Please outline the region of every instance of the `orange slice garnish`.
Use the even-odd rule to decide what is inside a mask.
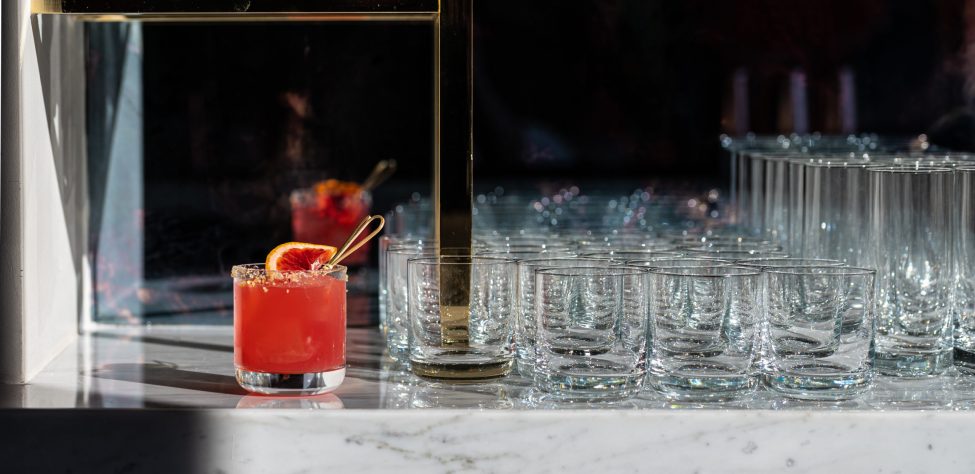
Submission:
[[[266,270],[282,272],[289,271],[316,270],[322,267],[336,253],[337,249],[331,246],[299,242],[289,242],[277,246],[267,255],[265,265]]]

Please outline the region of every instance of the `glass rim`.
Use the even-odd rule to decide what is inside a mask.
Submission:
[[[682,249],[685,251],[694,254],[695,256],[706,255],[711,255],[716,256],[724,254],[726,255],[730,254],[747,255],[755,256],[760,258],[764,257],[769,258],[784,258],[789,256],[781,250],[767,249],[742,249],[738,250],[734,249],[710,250],[703,248],[696,248]],[[735,259],[732,257],[723,257],[726,259]]]
[[[671,258],[665,257],[658,259],[639,259],[629,260],[625,262],[625,266],[632,266],[640,268],[653,268],[653,264],[683,261],[707,263],[711,263],[715,266],[739,266],[734,261],[714,258],[690,257],[682,257],[679,256]],[[678,267],[660,267],[663,268],[680,268]]]
[[[876,275],[877,270],[872,268],[860,267],[834,266],[826,267],[795,267],[765,268],[761,270],[765,273],[770,274],[799,275],[853,275],[857,276],[866,275]]]
[[[523,259],[518,261],[517,264],[520,267],[530,267],[545,266],[540,262],[563,261],[584,261],[596,263],[601,263],[609,265],[618,265],[618,263],[614,264],[607,260],[580,256],[558,256],[560,257]]]
[[[953,168],[939,166],[915,165],[905,163],[900,165],[884,164],[869,168],[868,172],[874,173],[907,174],[915,173],[920,174],[949,174],[953,172]]]
[[[635,267],[628,267],[624,265],[616,265],[618,266],[595,267],[568,267],[546,268],[540,268],[535,271],[535,275],[550,275],[571,277],[572,276],[621,276],[644,275],[648,272]]]
[[[240,264],[232,266],[231,271],[231,276],[235,279],[249,279],[271,274],[290,275],[314,275],[331,276],[334,274],[346,274],[348,269],[345,265],[336,265],[328,270],[321,269],[311,270],[298,270],[270,271],[266,270],[266,263],[261,263],[256,263]]]
[[[406,244],[404,245],[391,245],[385,250],[388,252],[398,252],[404,250],[410,250],[422,252],[423,251],[432,251],[438,248],[434,247],[421,247],[416,245],[410,244]],[[443,247],[440,249],[461,250],[467,250],[469,251],[474,249],[466,247]]]
[[[472,265],[476,264],[489,265],[517,264],[517,260],[492,256],[476,255],[440,255],[438,256],[421,256],[408,259],[408,264],[431,266],[438,265]],[[463,259],[463,261],[450,262],[441,261],[446,258],[449,259]]]
[[[745,277],[758,277],[763,275],[763,271],[759,269],[732,264],[733,265],[722,265],[710,267],[661,268],[649,268],[649,273],[654,275],[701,278],[722,278]],[[716,270],[729,273],[717,274],[713,274],[705,273],[705,270]]]
[[[818,168],[868,168],[882,166],[886,165],[876,162],[863,159],[851,159],[849,160],[839,160],[835,161],[827,160],[815,160],[804,163],[807,166]]]
[[[848,265],[840,260],[830,259],[811,258],[795,257],[769,257],[750,260],[742,260],[739,264],[744,266],[764,268],[767,266],[762,263],[783,263],[782,267],[786,267],[825,268],[829,268],[844,267]],[[799,262],[810,262],[806,265]],[[769,267],[774,268],[779,266]]]

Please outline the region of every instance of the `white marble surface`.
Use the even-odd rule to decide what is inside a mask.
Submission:
[[[383,361],[376,330],[350,330],[349,377],[337,393],[296,400],[245,395],[233,382],[231,329],[151,329],[134,331],[118,330],[84,336],[29,385],[0,387],[0,458],[28,470],[54,470],[70,466],[82,471],[233,472],[567,472],[969,472],[975,467],[975,451],[968,446],[975,435],[975,382],[958,375],[927,381],[899,382],[883,379],[862,400],[836,405],[814,405],[786,401],[762,392],[750,401],[716,405],[672,405],[652,395],[610,407],[582,407],[536,401],[527,381],[514,376],[501,382],[461,386],[420,381]],[[16,456],[40,448],[61,450],[60,456]]]

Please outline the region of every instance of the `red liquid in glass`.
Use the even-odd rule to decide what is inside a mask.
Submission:
[[[298,241],[335,246],[341,246],[363,219],[369,215],[369,196],[363,193],[336,194],[307,192],[292,201],[292,225],[294,240]],[[370,244],[368,243],[343,261],[343,265],[360,265],[367,262]],[[363,240],[364,235],[357,240]]]
[[[234,357],[236,367],[250,371],[283,374],[296,374],[331,371],[345,367],[346,323],[346,281],[323,275],[301,276],[299,281],[268,281],[264,279],[234,283]]]

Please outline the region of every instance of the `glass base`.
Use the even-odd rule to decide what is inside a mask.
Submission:
[[[236,368],[236,380],[241,387],[250,392],[268,395],[282,395],[305,396],[322,394],[334,391],[344,380],[346,370],[345,367],[330,371],[297,374],[282,374],[258,372]]]
[[[534,379],[535,387],[559,399],[583,402],[610,401],[618,401],[630,398],[638,394],[646,374],[610,375],[592,375],[557,373],[547,373],[537,372]]]
[[[765,385],[771,390],[790,398],[817,401],[836,401],[853,399],[860,395],[870,387],[872,380],[869,371],[814,374],[808,372],[783,371],[763,376]],[[822,367],[828,369],[833,367]]]
[[[512,369],[512,360],[470,363],[472,362],[431,362],[415,360],[410,360],[410,368],[415,375],[422,377],[439,380],[468,381],[498,378],[507,375]]]
[[[878,350],[875,357],[875,372],[889,376],[913,378],[935,377],[944,374],[953,364],[953,349],[942,350],[944,351],[930,352],[896,351],[882,352]]]
[[[653,387],[669,399],[684,401],[717,402],[735,400],[751,395],[757,386],[755,378],[747,374],[741,374],[719,363],[697,363],[679,370],[662,371],[658,369],[651,372],[650,382]]]

